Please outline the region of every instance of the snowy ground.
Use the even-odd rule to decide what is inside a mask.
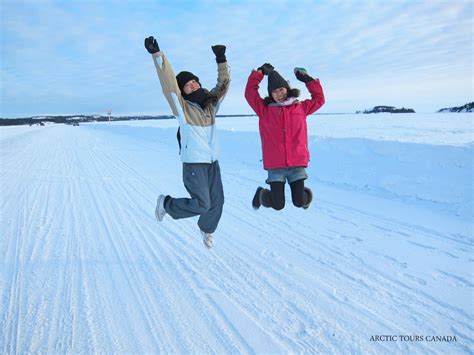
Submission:
[[[420,352],[469,353],[474,352],[473,327],[474,248],[472,179],[473,165],[473,114],[343,115],[314,116],[309,119],[311,161],[308,182],[316,197],[308,211],[293,207],[289,198],[284,211],[252,210],[250,202],[256,187],[264,182],[256,117],[220,118],[221,164],[226,200],[213,251],[205,250],[199,236],[195,219],[174,221],[168,217],[159,225],[154,218],[155,199],[160,192],[184,197],[174,120],[84,124],[80,126],[1,127],[0,161],[1,309],[2,332],[0,350],[4,353],[46,352],[51,353],[77,352],[272,353],[305,352],[344,353]],[[456,336],[456,342],[433,341],[432,336]],[[397,335],[392,341],[373,341],[375,335]]]

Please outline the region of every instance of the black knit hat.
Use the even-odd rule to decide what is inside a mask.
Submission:
[[[277,71],[274,70],[268,73],[268,92],[270,97],[272,96],[272,92],[277,89],[283,87],[284,87],[289,91],[290,91],[290,87],[288,83]]]
[[[194,80],[198,82],[199,84],[199,78],[190,72],[186,71],[181,71],[176,77],[176,78],[180,91],[183,92],[183,89],[187,82]]]

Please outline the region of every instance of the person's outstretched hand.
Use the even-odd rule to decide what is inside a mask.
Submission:
[[[295,75],[298,80],[306,84],[307,83],[313,80],[314,80],[306,71],[306,70],[307,69],[295,67],[294,70]]]
[[[145,38],[144,43],[146,50],[151,54],[158,52],[160,49],[158,45],[157,40],[152,36],[147,37],[149,38]]]
[[[270,72],[274,70],[274,68],[270,63],[266,63],[257,69],[257,70],[261,71],[264,75],[268,75]]]
[[[214,53],[216,57],[216,62],[219,63],[223,63],[227,61],[225,56],[226,46],[224,45],[213,45],[215,46],[211,46],[211,48]]]

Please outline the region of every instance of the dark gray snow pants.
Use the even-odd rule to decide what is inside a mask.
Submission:
[[[174,219],[178,219],[191,217],[199,215],[198,226],[204,232],[209,233],[213,233],[216,229],[222,214],[224,199],[223,187],[221,179],[220,169],[218,161],[211,163],[183,163],[183,182],[191,198],[172,198],[168,199],[165,205],[166,212]]]

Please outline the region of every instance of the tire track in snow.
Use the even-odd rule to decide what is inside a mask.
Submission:
[[[28,211],[29,193],[27,184],[21,184],[19,180],[11,176],[14,172],[14,167],[23,152],[32,152],[33,143],[25,140],[31,135],[25,134],[20,137],[15,137],[9,140],[2,140],[1,148],[2,180],[2,202],[1,224],[8,223],[8,227],[4,231],[2,242],[2,255],[5,251],[3,259],[4,270],[2,294],[2,313],[5,312],[2,317],[2,332],[4,341],[3,348],[6,353],[17,353],[21,350],[22,338],[21,329],[23,316],[21,313],[25,291],[22,287],[24,262],[21,254],[25,241],[25,231],[28,225]],[[9,217],[13,210],[17,211],[16,217],[10,221]],[[30,157],[25,161],[30,163],[34,160]],[[15,186],[11,188],[11,180]],[[13,153],[6,155],[6,151]],[[13,204],[20,207],[15,208]]]
[[[95,165],[95,171],[99,173],[102,168],[106,165],[109,169],[107,175],[110,179],[109,184],[113,184],[115,180],[116,181],[121,179],[116,179],[123,175],[124,171],[117,170],[113,159],[108,158],[108,154],[101,154],[99,159],[97,155],[91,158]],[[126,249],[125,245],[118,246],[118,244],[115,244],[117,255],[121,256],[121,251],[127,250]],[[140,273],[136,272],[133,277],[128,278],[132,281],[140,280]],[[114,209],[126,211],[122,205],[118,203],[115,203]],[[110,191],[107,194],[109,200],[111,196],[116,196],[116,191]],[[148,323],[154,324],[152,319],[148,318]],[[111,199],[109,203],[114,203],[117,199]],[[107,158],[107,164],[104,164],[104,157]],[[150,297],[147,302],[151,305]],[[162,325],[156,326],[154,327],[159,327],[163,329]],[[97,207],[95,208],[99,208],[98,202],[96,200]],[[150,334],[157,333],[156,331],[154,332],[150,332]],[[142,318],[146,318],[145,313]],[[141,306],[142,310],[146,307]],[[171,351],[171,348],[168,348],[168,351]],[[121,234],[115,233],[116,236]],[[130,174],[126,170],[125,173]],[[159,334],[163,334],[163,332],[159,332]],[[132,289],[136,288],[135,285]],[[129,257],[125,257],[126,260]],[[108,189],[107,185],[105,188]]]
[[[132,292],[136,303],[140,305],[141,298],[129,282],[125,290],[117,288],[116,282],[127,282],[132,277],[119,277],[115,279],[109,276],[116,274],[117,270],[111,268],[106,263],[106,274],[109,278],[104,275],[98,275],[89,264],[88,271],[84,274],[86,287],[86,301],[90,309],[94,309],[94,314],[89,314],[88,319],[96,344],[90,349],[95,351],[113,348],[113,342],[117,341],[116,335],[112,340],[104,333],[112,329],[115,321],[104,311],[107,309],[111,310],[112,305],[104,302],[102,291],[105,283],[114,289],[114,301],[118,302],[123,314],[120,314],[120,323],[125,324],[127,318],[131,316],[128,305],[122,301],[119,294]],[[90,209],[86,217],[95,224],[94,229],[99,233],[96,237],[101,238],[100,242],[106,250],[111,250],[112,254],[105,254],[106,257],[116,261],[112,263],[114,267],[118,266],[119,275],[129,275],[130,270],[123,265],[129,265],[129,259],[126,255],[124,247],[120,243],[120,231],[120,227],[102,212],[108,205],[107,201],[112,196],[102,191],[105,187],[99,179],[94,185],[90,180],[81,186],[82,196],[81,200],[90,202]],[[99,177],[105,166],[100,169],[96,166],[94,154],[88,154],[87,157],[81,157],[90,163],[84,167],[93,171],[87,171],[88,174],[95,174]],[[125,338],[120,340],[130,342],[139,335],[130,327]],[[96,240],[89,240],[94,247],[99,247]],[[92,230],[87,234],[91,236],[96,232]],[[96,277],[91,279],[91,273]],[[91,216],[90,212],[96,214]],[[116,315],[118,313],[110,313]]]
[[[20,308],[20,303],[22,294],[21,287],[22,271],[19,257],[16,257],[20,252],[22,245],[22,232],[24,224],[24,218],[26,205],[26,187],[19,197],[23,207],[19,212],[16,222],[16,229],[18,232],[16,236],[16,241],[12,257],[14,257],[13,268],[10,272],[12,276],[9,283],[10,293],[8,299],[9,303],[7,316],[10,316],[6,319],[4,319],[4,332],[6,341],[5,344],[6,349],[5,350],[6,353],[19,353],[19,331],[21,319]]]

